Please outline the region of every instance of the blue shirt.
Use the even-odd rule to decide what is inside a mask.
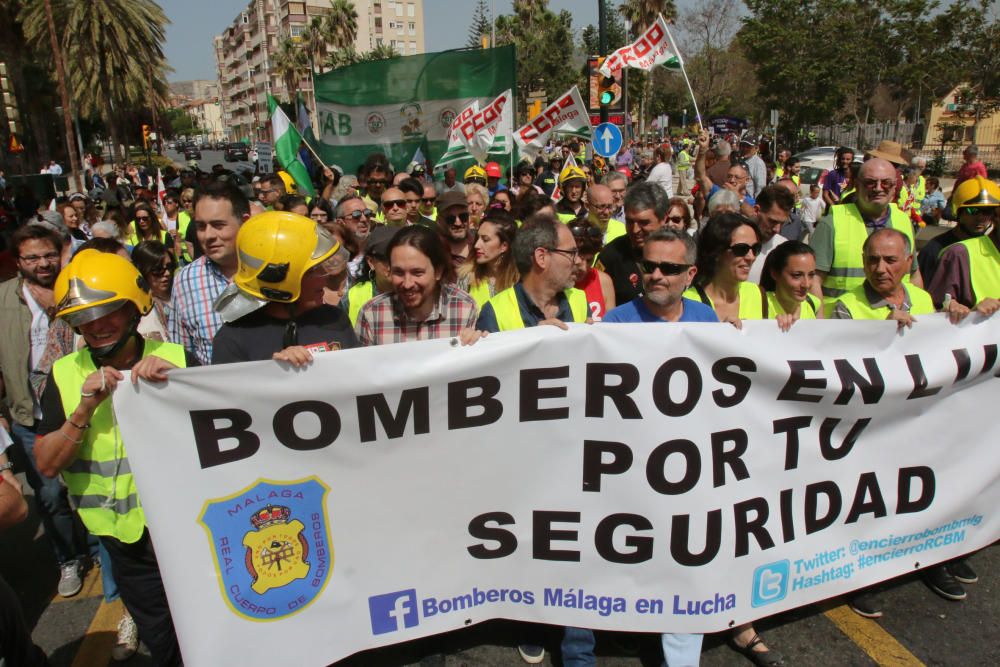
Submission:
[[[513,287],[517,300],[521,317],[525,327],[533,327],[546,318],[542,312],[534,303],[524,290],[522,283],[518,282]],[[476,325],[477,330],[495,333],[500,331],[496,315],[492,304],[488,302],[482,306]],[[562,291],[555,296],[559,306],[556,318],[567,323],[575,322],[568,298]]]
[[[651,312],[646,305],[642,297],[638,297],[613,309],[605,315],[602,322],[623,323],[638,323],[642,322],[669,323]],[[702,303],[682,297],[682,314],[677,322],[720,322],[713,308]]]
[[[223,324],[222,316],[214,310],[214,302],[230,282],[215,263],[203,256],[178,271],[174,280],[167,329],[170,342],[178,343],[194,354],[202,365],[211,365],[213,338]]]

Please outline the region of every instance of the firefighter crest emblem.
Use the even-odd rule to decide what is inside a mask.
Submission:
[[[251,620],[273,620],[287,616],[306,607],[323,591],[333,566],[333,549],[329,537],[325,500],[329,489],[316,476],[293,482],[259,480],[253,485],[235,494],[207,502],[199,520],[208,533],[214,556],[219,583],[224,598],[234,612]]]

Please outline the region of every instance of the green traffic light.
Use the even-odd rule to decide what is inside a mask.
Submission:
[[[606,105],[610,104],[613,100],[614,96],[613,92],[609,90],[601,92],[600,99],[600,105]]]

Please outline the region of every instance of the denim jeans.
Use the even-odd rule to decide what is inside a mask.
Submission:
[[[67,491],[58,478],[48,478],[41,474],[35,461],[34,450],[36,431],[15,422],[11,427],[15,442],[20,444],[27,464],[24,470],[28,484],[33,489],[45,532],[53,546],[56,559],[60,565],[81,558],[83,554],[77,546],[76,518],[69,503]]]
[[[661,636],[665,667],[695,667],[699,665],[703,634],[666,633]],[[595,636],[590,629],[566,627],[561,647],[563,667],[593,667],[596,663],[595,652]]]

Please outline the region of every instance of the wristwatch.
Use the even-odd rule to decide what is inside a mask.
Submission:
[[[13,462],[9,461],[8,462],[1,464],[0,465],[0,473],[12,469],[14,466]]]

